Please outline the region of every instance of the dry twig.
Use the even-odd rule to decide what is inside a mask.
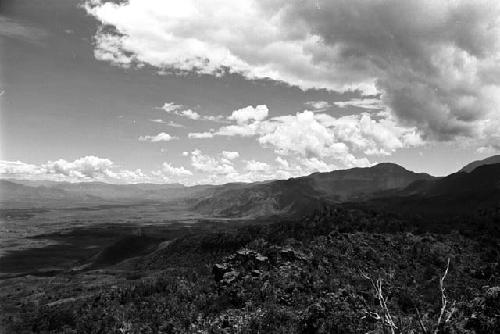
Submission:
[[[382,311],[382,316],[377,315],[379,319],[381,319],[384,327],[388,327],[391,334],[396,334],[397,327],[394,322],[389,309],[387,303],[388,298],[383,295],[382,285],[382,281],[380,278],[375,281],[366,274],[365,273],[361,273],[364,278],[368,280],[371,284],[374,290],[375,290],[376,296],[379,302],[379,305]]]
[[[434,334],[438,334],[441,327],[443,323],[443,317],[444,319],[444,324],[450,321],[451,318],[455,310],[452,306],[451,310],[447,311],[448,301],[445,292],[444,282],[448,273],[450,261],[450,258],[448,258],[447,263],[447,265],[443,275],[440,279],[439,285],[441,293],[441,305],[440,314],[437,321],[436,327],[434,331]]]

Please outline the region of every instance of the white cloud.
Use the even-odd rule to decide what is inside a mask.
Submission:
[[[44,174],[44,170],[39,166],[33,164],[29,164],[19,161],[10,161],[0,160],[0,175],[7,177],[17,178],[18,177],[23,177],[24,175],[35,176],[40,174]]]
[[[253,160],[249,160],[251,161],[247,161],[245,169],[249,171],[265,171],[270,169],[270,165],[266,163]]]
[[[111,160],[101,158],[94,156],[86,156],[71,162],[61,159],[54,161],[50,161],[41,167],[45,168],[47,173],[52,174],[57,174],[79,178],[93,178],[97,176],[107,176],[113,164]]]
[[[185,107],[185,106],[171,102],[167,102],[160,108],[156,108],[163,110],[169,114],[172,114],[193,120],[202,120],[216,122],[220,122],[218,123],[224,122],[224,117],[220,115],[201,115],[197,112],[196,112],[191,109]],[[172,120],[169,124],[173,124]]]
[[[364,109],[384,109],[385,107],[380,99],[376,98],[356,98],[346,101],[338,101],[333,103],[334,105],[339,107],[344,108],[348,106],[352,106]]]
[[[315,111],[324,111],[330,107],[331,107],[331,103],[330,103],[326,101],[309,101],[305,103],[305,105],[311,108]]]
[[[188,138],[197,139],[204,139],[213,138],[214,136],[215,135],[211,132],[202,132],[200,133],[188,133]]]
[[[310,173],[315,172],[328,172],[338,168],[334,165],[326,162],[317,158],[311,158],[309,159],[301,159],[300,162],[304,169]],[[366,166],[370,164],[367,162],[363,162],[356,165],[359,166]]]
[[[49,161],[46,163],[38,165],[25,163],[18,161],[14,162],[6,161],[0,161],[0,177],[4,178],[23,179],[33,179],[76,182],[89,181],[98,181],[124,183],[146,182],[150,179],[139,169],[135,170],[118,169],[111,160],[90,155],[79,158],[73,161],[68,161],[64,159],[59,159],[55,161]]]
[[[177,123],[173,121],[167,121],[160,119],[153,119],[149,121],[156,123],[163,124],[164,124],[171,127],[180,128],[184,128],[185,126],[181,124]]]
[[[224,159],[213,157],[203,154],[200,150],[196,149],[191,154],[191,164],[195,169],[206,173],[218,175],[222,174],[223,175],[233,173],[237,172],[236,171],[231,161]]]
[[[175,167],[169,163],[165,162],[162,165],[162,166],[161,170],[153,172],[154,175],[159,176],[170,179],[172,177],[176,177],[191,176],[194,174],[189,170],[187,169],[182,166],[179,167]]]
[[[292,27],[284,20],[287,14],[285,2],[268,2],[255,0],[202,2],[193,0],[185,0],[181,7],[177,1],[134,0],[119,4],[93,0],[86,3],[87,11],[105,25],[114,26],[117,31],[116,35],[102,28],[97,34],[96,57],[123,66],[130,66],[136,64],[148,64],[158,67],[163,72],[192,71],[221,75],[226,67],[233,72],[241,72],[249,78],[269,78],[287,82],[305,88],[341,88],[345,87],[334,67],[325,62],[314,62],[315,54],[321,52],[336,52],[330,46],[321,46],[321,38],[313,33],[300,30],[308,27],[304,25]],[[361,87],[373,87],[373,81],[356,78]]]
[[[167,133],[163,132],[161,132],[154,136],[150,136],[148,135],[139,137],[139,141],[162,142],[167,142],[176,139],[176,137],[174,137]]]
[[[333,166],[345,167],[364,166],[369,164],[368,160],[358,155],[387,155],[399,149],[417,146],[424,144],[420,134],[415,127],[409,127],[399,126],[390,113],[383,112],[373,115],[366,113],[339,117],[335,117],[322,113],[309,111],[266,119],[263,115],[257,118],[249,117],[246,111],[251,109],[245,108],[245,112],[231,118],[236,124],[225,126],[212,133],[215,135],[232,136],[255,137],[262,146],[273,148],[277,154],[285,156],[299,156],[310,165],[313,158],[334,160],[335,164],[322,165],[318,170]]]
[[[261,121],[265,119],[268,115],[269,110],[266,105],[257,105],[256,107],[250,106],[233,111],[231,115],[227,119],[235,121],[239,124],[246,124],[252,121]]]
[[[242,136],[244,137],[251,136],[255,135],[259,124],[256,122],[252,123],[239,125],[230,125],[222,127],[214,133],[217,135],[226,136]]]
[[[195,112],[188,108],[185,108],[185,106],[177,104],[173,102],[167,102],[159,109],[161,109],[170,114],[174,114],[183,117],[194,120],[198,120],[200,119],[200,115],[196,112]]]
[[[410,147],[418,146],[423,144],[422,138],[415,128],[398,126],[394,119],[387,115],[378,119],[374,119],[368,112],[363,114],[346,116],[335,118],[328,115],[318,114],[316,117],[321,123],[329,128],[336,136],[337,140],[345,143],[355,150],[360,151],[368,155],[387,155],[398,149]]]
[[[239,152],[231,151],[223,151],[222,154],[224,158],[231,160],[233,160],[239,157]]]
[[[344,154],[348,152],[348,148],[344,143],[336,141],[334,134],[328,127],[319,122],[312,112],[306,111],[293,116],[283,116],[277,117],[268,123],[258,131],[260,135],[258,139],[259,143],[265,146],[270,146],[275,148],[276,153],[284,155],[291,153],[297,153],[305,157],[314,156],[322,157],[332,155]]]
[[[198,120],[200,119],[200,115],[196,112],[192,111],[191,109],[187,109],[180,112],[180,115],[187,118],[194,120]]]
[[[486,146],[482,146],[478,148],[477,149],[476,151],[481,154],[484,154],[493,155],[499,152],[500,151],[500,147]]]
[[[276,158],[276,162],[277,162],[279,167],[286,170],[290,168],[289,162],[285,159],[279,156],[277,157]]]
[[[225,117],[221,115],[207,115],[202,117],[204,118],[202,119],[215,122],[224,123],[225,123]]]
[[[176,104],[173,102],[167,102],[160,108],[162,109],[166,112],[168,113],[172,113],[176,111],[184,108],[184,106],[177,104]]]
[[[228,136],[250,136],[255,135],[261,121],[266,119],[269,111],[267,105],[257,105],[256,107],[250,106],[233,111],[231,115],[227,119],[236,122],[235,124],[222,127],[214,133],[215,135]]]
[[[227,67],[230,72],[238,72],[249,78],[268,78],[305,88],[323,88],[341,90],[361,88],[368,95],[381,93],[383,103],[395,117],[398,124],[417,127],[427,140],[447,140],[465,137],[484,137],[487,144],[500,145],[500,138],[494,135],[500,126],[498,114],[500,83],[500,64],[498,60],[500,52],[500,2],[495,0],[417,1],[384,0],[370,1],[355,0],[307,1],[222,0],[206,1],[186,0],[182,2],[157,0],[133,0],[119,3],[90,0],[86,3],[87,11],[104,25],[115,29],[100,29],[96,36],[96,57],[121,66],[153,65],[163,72],[189,71],[222,75]],[[353,101],[343,105],[356,105],[362,108],[379,107],[362,101]]]

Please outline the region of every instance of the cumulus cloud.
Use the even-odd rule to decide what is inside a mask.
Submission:
[[[191,171],[187,169],[182,166],[176,167],[171,164],[167,162],[163,162],[161,170],[153,171],[152,174],[154,177],[158,178],[163,181],[168,182],[179,182],[183,181],[186,182],[185,178],[194,175]]]
[[[239,157],[239,152],[233,151],[223,151],[222,154],[224,158],[231,160],[233,160]]]
[[[227,118],[230,120],[236,121],[236,123],[241,124],[247,124],[251,121],[261,121],[267,117],[269,111],[266,105],[257,105],[256,107],[250,106],[233,111],[231,115]]]
[[[227,159],[218,157],[213,157],[202,153],[202,151],[197,149],[191,152],[191,165],[197,170],[211,174],[220,175],[226,175],[231,173],[235,173],[236,171],[231,161]]]
[[[485,138],[480,145],[499,144],[500,138],[495,135],[500,125],[498,110],[500,103],[500,64],[498,60],[500,52],[500,2],[495,0],[417,1],[384,0],[276,1],[252,0],[183,1],[135,0],[118,3],[93,0],[86,3],[87,11],[104,25],[115,29],[100,29],[96,36],[96,57],[122,66],[151,65],[167,72],[190,71],[220,75],[226,71],[238,72],[249,78],[271,78],[304,88],[324,88],[337,90],[360,89],[369,95],[380,93],[384,104],[401,125],[417,127],[427,140],[447,140],[465,137]],[[359,107],[369,107],[358,103]],[[233,128],[226,131],[239,131]]]
[[[156,135],[152,136],[148,135],[138,137],[139,141],[162,142],[167,142],[176,139],[176,137],[174,137],[167,133],[163,132],[161,132]]]
[[[167,102],[160,108],[156,108],[163,110],[169,114],[172,114],[193,120],[203,120],[217,122],[223,122],[224,117],[220,115],[201,115],[197,112],[196,112],[191,109],[185,107],[185,106],[177,104],[173,102]]]
[[[150,179],[139,169],[135,170],[119,169],[110,159],[96,157],[91,155],[82,157],[72,161],[68,161],[64,159],[60,159],[42,164],[38,165],[25,163],[18,161],[14,162],[8,161],[0,161],[0,176],[3,178],[26,179],[37,179],[74,182],[89,181],[122,182],[130,183],[139,182],[145,182]]]
[[[180,115],[187,118],[194,120],[198,120],[200,119],[200,115],[196,112],[192,111],[191,109],[187,109],[180,112]]]
[[[188,138],[212,138],[216,136],[231,136],[254,137],[261,146],[273,149],[278,155],[300,157],[303,161],[300,166],[319,166],[316,170],[320,171],[328,169],[370,165],[369,160],[362,156],[388,155],[399,149],[419,146],[424,144],[421,134],[416,127],[399,125],[391,113],[382,110],[375,114],[365,113],[336,117],[317,111],[304,111],[296,114],[267,118],[269,111],[266,105],[260,105],[256,107],[250,106],[236,110],[227,118],[235,123],[218,129],[200,133],[189,133]],[[330,162],[324,162],[325,158]]]
[[[167,102],[160,108],[163,109],[165,112],[170,113],[171,113],[184,108],[184,106],[177,104],[176,104],[173,102]]]
[[[167,102],[159,109],[161,109],[170,114],[174,114],[179,116],[188,118],[194,120],[198,120],[200,119],[200,115],[196,112],[195,112],[188,108],[186,108],[182,105],[176,104],[173,102]]]
[[[250,136],[255,135],[258,127],[263,120],[267,118],[269,111],[267,105],[257,105],[256,107],[250,106],[233,111],[231,115],[228,118],[228,120],[237,122],[235,124],[222,127],[214,133],[217,135],[228,136]]]
[[[166,173],[170,175],[177,176],[181,176],[192,175],[192,172],[184,168],[183,166],[179,167],[174,167],[170,164],[165,162],[162,165],[162,170]]]
[[[49,174],[57,174],[79,178],[94,178],[97,176],[107,176],[110,169],[113,165],[112,161],[108,159],[105,159],[94,156],[86,156],[70,162],[63,159],[61,159],[54,161],[50,161],[43,166]]]
[[[211,131],[209,135],[253,137],[263,146],[272,148],[278,154],[284,156],[298,156],[305,161],[304,165],[312,166],[311,162],[316,162],[316,166],[322,166],[317,170],[322,170],[332,167],[348,167],[369,165],[369,160],[359,155],[388,155],[399,149],[423,145],[424,142],[416,127],[400,126],[391,114],[383,111],[376,114],[364,113],[339,117],[334,117],[318,111],[305,111],[292,115],[279,116],[267,119],[268,111],[267,107],[261,106],[254,108],[250,106],[233,112],[229,119],[236,123]],[[322,165],[318,162],[328,158],[332,162]],[[261,114],[255,112],[259,107]]]
[[[265,171],[270,169],[270,165],[264,162],[263,162],[252,160],[248,161],[247,161],[245,169],[249,171]]]

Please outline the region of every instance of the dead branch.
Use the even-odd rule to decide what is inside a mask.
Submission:
[[[444,323],[445,323],[449,322],[452,316],[455,311],[456,310],[452,307],[450,311],[447,312],[448,301],[445,292],[444,282],[448,273],[450,261],[450,258],[448,258],[446,268],[442,277],[440,278],[439,285],[441,293],[441,307],[439,316],[437,322],[436,327],[433,333],[438,334],[443,322],[443,318],[445,319]]]
[[[380,318],[384,327],[388,327],[391,334],[396,334],[397,327],[394,322],[389,309],[387,303],[388,298],[383,295],[382,285],[382,281],[380,278],[375,281],[365,273],[361,273],[362,276],[370,282],[376,294],[377,300],[378,298],[379,305],[382,311],[382,316],[378,318]]]
[[[416,313],[417,313],[418,321],[423,333],[425,334],[429,333],[423,322],[423,320],[419,310],[418,307],[415,307]]]

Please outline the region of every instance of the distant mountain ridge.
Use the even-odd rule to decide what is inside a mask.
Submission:
[[[414,173],[396,164],[390,163],[383,163],[371,167],[342,170],[337,170],[325,173],[315,173],[307,176],[275,181],[264,184],[252,184],[233,189],[218,188],[210,197],[202,198],[194,203],[193,209],[205,214],[217,216],[240,216],[249,217],[279,215],[299,215],[328,203],[366,200],[381,192],[390,190],[401,189],[416,181],[429,181],[435,178],[425,173]]]
[[[18,205],[28,205],[53,207],[95,204],[118,202],[138,202],[157,201],[162,202],[177,200],[193,196],[216,186],[210,185],[200,185],[192,187],[187,187],[180,184],[110,184],[99,182],[87,182],[77,183],[46,181],[16,180],[0,180],[0,201],[10,207],[14,207]]]
[[[425,173],[415,173],[393,163],[383,163],[370,167],[339,170],[283,180],[274,180],[252,183],[232,183],[220,185],[200,185],[189,187],[179,184],[109,184],[96,182],[80,183],[16,180],[0,180],[0,202],[9,204],[41,207],[55,205],[61,206],[112,203],[176,202],[195,212],[211,217],[244,217],[249,218],[274,216],[293,217],[301,217],[318,208],[337,203],[356,203],[369,202],[374,205],[390,207],[395,210],[417,210],[433,212],[449,212],[467,210],[467,206],[476,207],[485,203],[495,205],[500,204],[500,163],[494,163],[500,156],[492,157],[466,165],[461,171],[442,178],[437,178]]]
[[[471,172],[475,169],[480,166],[492,164],[496,164],[500,163],[500,155],[496,155],[492,156],[482,160],[478,160],[468,164],[462,168],[459,172],[465,172],[469,173]]]
[[[361,205],[366,205],[400,214],[407,214],[414,216],[448,218],[463,214],[471,214],[483,210],[500,210],[500,164],[485,164],[477,167],[470,172],[457,172],[442,178],[429,181],[423,180],[414,182],[402,190],[391,192],[367,202]]]

